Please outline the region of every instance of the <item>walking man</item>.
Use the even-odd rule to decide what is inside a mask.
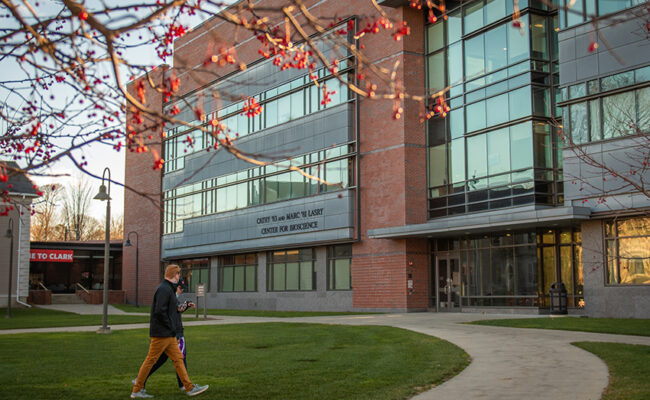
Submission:
[[[179,327],[176,321],[177,307],[177,299],[174,286],[180,280],[180,266],[171,264],[165,269],[165,278],[158,287],[155,292],[151,310],[150,323],[150,335],[151,339],[149,351],[140,369],[130,398],[151,398],[144,388],[144,384],[151,369],[163,352],[172,360],[177,374],[186,390],[187,396],[195,396],[207,390],[209,385],[202,386],[191,383],[183,361],[183,355],[179,348],[176,338]]]

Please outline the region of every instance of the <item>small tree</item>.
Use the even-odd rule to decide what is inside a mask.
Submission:
[[[86,179],[82,177],[70,186],[66,187],[63,202],[62,215],[64,222],[70,233],[70,239],[75,240],[86,240],[93,227],[98,224],[93,222],[88,213],[90,202],[92,198],[93,188]]]
[[[111,216],[110,227],[110,235],[111,239],[122,239],[124,234],[124,220],[123,215]]]
[[[61,186],[53,185],[43,185],[39,189],[43,194],[34,206],[34,213],[31,219],[31,224],[30,239],[36,241],[40,241],[57,240],[59,235],[56,229],[56,226],[60,217],[57,212],[57,207],[61,198],[63,190]]]

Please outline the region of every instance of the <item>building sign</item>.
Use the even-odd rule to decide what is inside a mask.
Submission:
[[[34,249],[30,249],[30,261],[35,262],[73,262],[73,250],[56,250]]]
[[[318,221],[312,218],[323,217],[323,208],[313,208],[315,209],[290,211],[279,215],[272,215],[259,217],[256,221],[257,225],[266,225],[260,229],[261,235],[275,234],[280,233],[297,233],[303,231],[310,231],[318,228]]]

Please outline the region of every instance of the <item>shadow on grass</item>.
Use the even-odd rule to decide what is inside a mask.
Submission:
[[[454,376],[469,364],[469,356],[459,348],[443,340],[403,329],[379,326],[351,326],[280,323],[260,323],[217,326],[186,326],[188,372],[193,382],[211,385],[201,399],[404,399]],[[131,388],[130,384],[147,352],[149,341],[147,330],[114,331],[111,335],[98,335],[94,333],[55,333],[0,336],[3,353],[2,364],[12,367],[3,370],[3,398],[32,400],[82,398],[105,399],[126,398]],[[187,398],[178,390],[172,364],[168,363],[148,380],[147,392],[168,399]]]

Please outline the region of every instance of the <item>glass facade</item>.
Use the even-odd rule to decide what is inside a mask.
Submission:
[[[164,172],[167,173],[184,168],[184,159],[186,155],[211,148],[215,143],[215,138],[220,132],[210,125],[210,121],[217,120],[231,139],[240,138],[271,127],[347,102],[351,94],[349,90],[325,68],[315,71],[320,87],[316,86],[309,75],[304,75],[287,82],[281,85],[252,96],[262,108],[262,113],[251,117],[242,112],[245,102],[241,101],[229,105],[214,112],[202,121],[196,120],[189,123],[197,128],[188,127],[184,125],[175,127],[166,131],[166,138],[163,144]],[[348,60],[343,60],[338,63],[341,76],[346,79],[348,66]],[[328,101],[324,101],[323,85],[329,93]],[[203,132],[212,132],[211,136]]]
[[[605,227],[607,262],[606,284],[611,285],[650,285],[650,218],[646,217],[636,217],[638,218],[618,219],[605,222]]]
[[[352,289],[351,276],[352,246],[349,244],[328,247],[327,283],[327,290],[348,290]]]
[[[433,244],[434,254],[443,254],[446,260],[458,260],[460,267],[460,300],[463,307],[548,307],[548,295],[551,284],[555,282],[563,282],[567,288],[569,307],[580,307],[584,306],[583,293],[583,278],[581,258],[582,251],[580,231],[568,229],[564,230],[525,231],[502,234],[498,233],[458,239],[436,239]]]
[[[650,87],[646,86],[650,80],[650,66],[636,69],[569,86],[561,91],[565,105],[564,130],[569,133],[570,139],[573,144],[580,144],[610,139],[630,135],[645,134],[650,131]],[[631,89],[621,92],[622,87]]]
[[[183,186],[164,192],[163,198],[164,210],[164,234],[182,232],[184,219],[239,209],[344,189],[354,186],[354,144],[349,144],[294,157],[278,164],[252,168]],[[298,167],[306,174],[323,180],[329,184],[320,183],[317,179],[312,179],[297,171],[293,171],[281,166],[290,164]]]
[[[428,124],[428,150],[429,192],[428,217],[432,218],[537,203],[556,205],[562,201],[561,164],[553,120],[559,112],[555,104],[555,87],[558,81],[556,34],[557,16],[540,3],[532,2],[537,8],[528,8],[528,2],[518,2],[522,11],[520,29],[512,25],[512,1],[487,0],[469,3],[449,12],[448,19],[427,26],[427,89],[431,95],[445,89],[451,111],[445,118],[432,118]]]
[[[304,249],[275,251],[268,254],[267,275],[267,291],[316,291],[315,252],[313,248]]]
[[[176,264],[180,266],[181,270],[181,278],[184,279],[188,288],[186,292],[194,293],[197,284],[202,283],[206,285],[206,291],[210,291],[209,266],[209,259],[205,258],[201,258],[199,259],[189,259],[179,260],[167,263],[163,266],[162,275],[164,275],[164,270],[168,264]]]
[[[562,8],[560,11],[561,28],[565,28],[580,24],[589,20],[594,17],[603,16],[621,11],[628,8],[645,3],[649,0],[554,0],[553,3],[559,4]],[[566,6],[569,10],[564,9]]]
[[[224,256],[221,257],[219,263],[218,292],[257,292],[257,258],[255,253],[250,254],[243,254]]]

